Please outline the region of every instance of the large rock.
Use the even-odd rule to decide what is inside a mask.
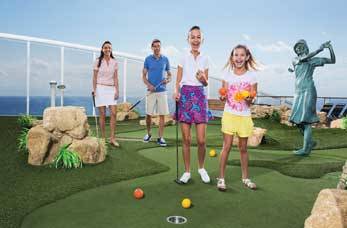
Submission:
[[[344,128],[342,126],[342,119],[337,119],[332,121],[331,120],[330,127],[331,128],[342,128],[340,129]]]
[[[65,132],[71,136],[75,138],[81,139],[88,135],[89,127],[86,114],[84,108],[80,107],[67,106],[65,107],[52,107],[44,109],[43,118],[43,127],[51,132],[55,130],[62,132]]]
[[[106,148],[105,148],[103,143],[96,138],[94,137],[86,137],[85,139],[81,140],[73,140],[72,144],[68,147],[79,154],[84,164],[92,164],[99,163],[105,160],[106,154]]]
[[[122,121],[126,120],[127,116],[127,112],[117,112],[116,117],[117,121]]]
[[[133,111],[129,112],[119,111],[117,111],[117,113],[116,117],[117,121],[122,121],[126,120],[130,119],[128,120],[138,119],[140,117],[138,113]]]
[[[293,126],[293,124],[292,123],[288,121],[290,116],[291,116],[291,111],[289,107],[285,105],[276,106],[262,105],[252,105],[251,108],[252,118],[263,118],[270,117],[274,111],[278,112],[280,116],[280,121],[281,123],[289,126]],[[318,128],[327,128],[327,123],[328,121],[327,116],[325,112],[317,112],[318,117],[320,121],[320,122],[313,125],[313,127]]]
[[[55,138],[52,143],[51,146],[47,152],[46,158],[43,164],[50,164],[52,163],[59,152],[59,149],[65,145],[69,145],[71,144],[73,139],[68,135],[63,135],[63,136],[59,138]]]
[[[125,102],[126,103],[121,103],[117,105],[117,112],[128,112],[130,108],[132,105],[131,103]]]
[[[347,188],[347,160],[345,164],[343,167],[341,176],[339,182],[337,186],[337,190],[338,189],[346,190]]]
[[[252,136],[248,137],[248,142],[247,140],[248,146],[256,147],[261,143],[262,139],[266,133],[267,130],[262,128],[255,127],[253,130],[253,132]],[[239,139],[238,141],[238,137],[233,137],[233,145],[238,145]]]
[[[128,119],[130,120],[139,119],[140,115],[136,112],[132,111],[128,113]]]
[[[305,228],[347,228],[347,191],[343,190],[331,189],[323,189],[319,194],[314,205],[310,216],[306,219],[305,224]]]
[[[168,115],[164,116],[164,124],[165,126],[170,125],[175,125],[176,122],[175,121],[172,117],[171,115]],[[152,125],[159,126],[159,116],[152,116],[152,122],[151,120]],[[143,126],[147,125],[146,124],[146,119],[142,120],[140,120],[139,124]]]
[[[42,125],[43,123],[43,121],[41,120],[34,119],[32,123],[32,127],[39,126],[37,125]]]
[[[270,116],[273,112],[274,108],[274,106],[262,105],[252,105],[251,108],[252,118],[262,118]]]
[[[293,124],[292,123],[288,121],[291,115],[291,110],[289,109],[290,110],[286,110],[286,111],[281,113],[281,121],[280,121],[281,123],[289,126],[293,126]]]
[[[28,146],[29,152],[28,163],[34,165],[44,165],[52,163],[60,150],[65,145],[67,145],[81,155],[82,161],[84,163],[101,163],[105,158],[106,149],[104,143],[100,143],[95,137],[87,137],[89,127],[84,108],[76,107],[54,107],[52,108],[47,108],[44,112],[42,125],[39,125],[30,129],[28,135]]]
[[[52,143],[52,138],[54,137],[51,133],[44,129],[42,125],[39,125],[34,127],[29,130],[28,135],[27,143],[29,154],[28,159],[28,163],[32,165],[42,165],[45,163],[45,159],[47,152],[49,149]]]

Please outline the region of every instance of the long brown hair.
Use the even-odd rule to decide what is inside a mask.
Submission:
[[[100,55],[98,59],[98,66],[97,64],[98,68],[99,68],[101,64],[103,57],[104,59],[104,54],[102,48],[103,50],[104,45],[108,44],[112,46],[111,42],[109,41],[105,41],[102,45]],[[113,57],[112,50],[111,53],[110,57],[113,59],[114,59],[114,55]]]
[[[246,61],[245,67],[247,71],[251,69],[255,70],[259,70],[257,69],[257,65],[258,65],[254,58],[252,54],[246,45],[243,45],[239,44],[232,49],[229,59],[225,66],[224,69],[229,67],[231,70],[234,69],[234,66],[232,62],[232,58],[234,54],[235,49],[244,49],[248,58]]]

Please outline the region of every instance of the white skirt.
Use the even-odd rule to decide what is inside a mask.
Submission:
[[[115,86],[106,86],[98,84],[97,83],[95,98],[95,106],[98,107],[113,105],[117,105],[117,100],[114,99],[115,92],[116,90]]]

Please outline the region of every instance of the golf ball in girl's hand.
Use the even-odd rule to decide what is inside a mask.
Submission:
[[[192,204],[190,199],[188,198],[186,198],[182,200],[181,204],[183,208],[187,209],[191,207],[191,203]]]
[[[257,94],[255,90],[252,90],[250,94],[251,99],[252,98],[256,97]]]
[[[225,97],[227,94],[227,89],[226,89],[223,87],[219,89],[219,92],[220,96]]]
[[[134,198],[138,199],[142,199],[144,197],[144,193],[142,189],[141,188],[137,188],[135,189],[133,194]]]

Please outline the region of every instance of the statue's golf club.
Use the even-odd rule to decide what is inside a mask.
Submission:
[[[96,134],[98,139],[99,139],[98,128],[98,123],[96,113],[95,99],[95,95],[94,92],[92,92],[93,106],[94,111],[93,111],[95,119],[96,129]]]
[[[175,112],[176,124],[175,122],[176,126],[176,179],[174,181],[178,184],[184,184],[184,183],[180,181],[178,175],[179,175],[179,171],[178,154],[178,112],[179,108],[178,105],[178,101],[176,101],[175,104]]]

